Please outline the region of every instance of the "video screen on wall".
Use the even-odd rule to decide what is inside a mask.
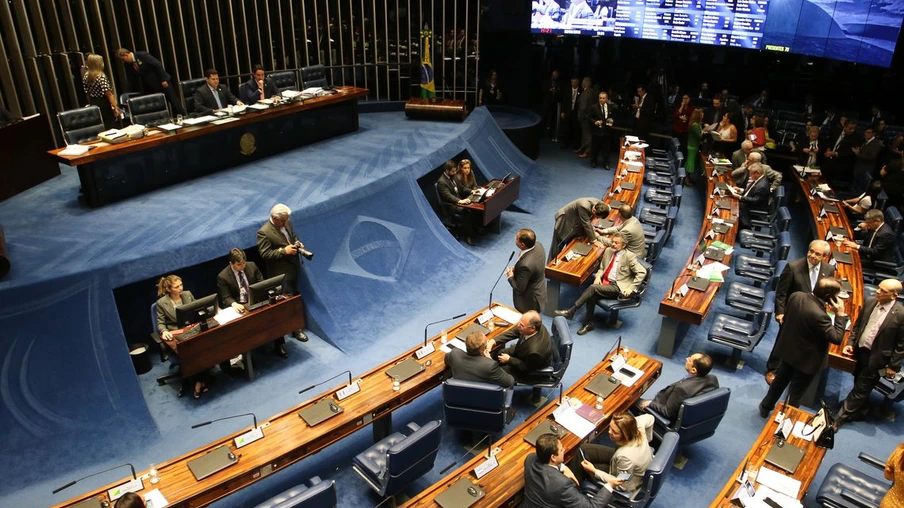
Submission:
[[[535,33],[568,34],[583,34],[680,42],[759,49],[816,56],[886,67],[890,66],[904,15],[904,0],[532,0],[531,30]]]

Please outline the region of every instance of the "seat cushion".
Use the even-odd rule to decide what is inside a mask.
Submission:
[[[708,340],[741,349],[747,349],[751,344],[750,336],[753,324],[751,322],[726,314],[719,313],[715,317],[708,336]]]
[[[816,497],[817,502],[831,506],[849,506],[853,507],[857,505],[845,499],[842,493],[846,491],[870,502],[877,507],[890,486],[888,482],[877,479],[845,464],[837,463],[830,468],[818,490]]]
[[[748,313],[755,313],[760,311],[764,305],[766,296],[764,288],[759,288],[738,282],[730,282],[726,296],[726,302],[729,306]]]
[[[355,457],[353,463],[358,466],[361,471],[367,473],[375,478],[379,478],[386,465],[386,458],[388,450],[406,438],[404,434],[397,432],[386,437]]]

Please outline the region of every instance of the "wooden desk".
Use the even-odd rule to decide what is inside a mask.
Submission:
[[[786,411],[786,416],[795,421],[806,421],[814,415],[792,406],[786,408],[780,403],[747,454],[729,477],[728,481],[711,504],[709,508],[735,508],[730,501],[741,484],[736,481],[746,465],[769,469],[785,474],[782,470],[765,463],[765,458],[771,449],[774,439],[774,434],[777,428],[775,417],[778,411]],[[798,499],[802,500],[814,478],[826,453],[825,449],[816,446],[814,442],[805,440],[792,435],[786,442],[799,447],[805,451],[804,458],[791,477],[801,482]]]
[[[245,370],[250,380],[254,377],[251,350],[272,342],[277,338],[303,328],[305,324],[303,303],[300,294],[247,313],[232,321],[200,333],[186,340],[163,341],[180,359],[180,374],[185,378],[207,370],[240,354],[245,356]]]
[[[592,248],[589,254],[570,261],[565,261],[565,255],[580,243],[587,244],[587,238],[579,237],[571,240],[561,252],[551,261],[546,265],[545,274],[548,280],[547,289],[547,300],[544,313],[552,317],[555,310],[561,308],[559,300],[562,283],[577,286],[583,285],[596,268],[604,250],[600,248]],[[627,166],[624,155],[625,151],[633,149],[624,145],[624,138],[621,138],[621,147],[615,175],[602,200],[610,204],[617,200],[630,205],[635,209],[641,195],[645,167],[638,173],[627,172],[627,176],[621,177]],[[617,225],[624,221],[614,207],[607,218]],[[634,182],[635,188],[630,190],[622,190],[617,193],[613,192],[623,182]],[[644,149],[636,148],[641,154],[640,161],[645,163]]]
[[[96,207],[166,186],[185,181],[357,130],[358,126],[358,99],[367,95],[367,89],[338,86],[336,94],[277,106],[261,112],[248,109],[235,121],[218,125],[210,124],[190,126],[168,133],[153,128],[145,138],[112,145],[101,142],[92,143],[97,147],[80,156],[62,156],[59,149],[48,152],[57,161],[77,168],[84,198],[90,206]]]
[[[826,183],[822,176],[803,178],[792,168],[797,180],[808,203],[811,212],[810,216],[814,239],[825,239],[832,226],[843,228],[846,232],[845,238],[852,239],[853,233],[846,213],[840,203],[836,203],[840,213],[836,214],[829,213],[823,218],[819,218],[820,211],[827,201],[819,197],[810,195],[811,189],[820,184]],[[834,242],[829,242],[832,251],[850,252],[853,264],[836,263],[835,278],[846,278],[852,288],[849,298],[845,300],[845,309],[849,316],[851,324],[851,329],[858,318],[864,304],[863,275],[859,251],[838,245]],[[854,359],[843,355],[842,350],[851,332],[847,331],[841,345],[829,344],[829,367],[853,373],[855,363]]]
[[[0,150],[4,160],[0,165],[0,200],[1,201],[29,189],[60,174],[60,166],[44,154],[54,146],[48,117],[41,115],[10,124],[0,129]]]
[[[547,420],[557,407],[558,398],[554,399],[499,441],[491,444],[502,449],[496,456],[499,466],[479,480],[472,476],[473,469],[485,460],[483,453],[477,455],[448,476],[411,499],[402,506],[436,507],[435,498],[459,479],[466,478],[478,484],[487,494],[472,507],[516,506],[521,500],[524,483],[524,459],[536,449],[523,438],[539,424]],[[629,364],[644,371],[643,376],[632,387],[620,386],[607,397],[604,403],[605,417],[584,441],[569,432],[561,440],[566,451],[566,456],[571,457],[582,442],[589,442],[607,430],[612,414],[629,409],[658,377],[661,371],[662,362],[637,352],[631,351],[624,354]],[[580,400],[584,404],[595,405],[596,395],[583,388],[598,374],[608,370],[609,360],[605,358],[567,390],[566,396]]]
[[[487,226],[495,222],[495,232],[500,232],[500,219],[502,212],[510,206],[518,199],[520,191],[520,175],[515,175],[510,181],[498,188],[494,194],[482,202],[477,204],[462,205],[462,207],[480,212],[482,217],[481,222],[483,226]],[[498,178],[488,183],[501,182]]]
[[[660,302],[659,313],[663,316],[656,354],[669,358],[673,355],[676,341],[686,330],[686,325],[700,325],[710,310],[722,283],[711,282],[707,290],[702,292],[690,289],[684,297],[673,298],[675,292],[692,279],[696,272],[687,269],[702,252],[699,246],[711,228],[713,215],[711,213],[719,199],[727,200],[732,208],[718,210],[715,216],[733,225],[726,233],[716,234],[714,238],[707,240],[706,244],[718,240],[733,247],[739,226],[739,201],[729,194],[723,197],[712,197],[717,182],[723,182],[733,186],[730,169],[715,177],[711,177],[713,166],[705,157],[705,171],[708,176],[707,187],[707,201],[704,210],[705,214],[695,247],[669,291]],[[727,254],[721,263],[730,265],[731,256]],[[714,262],[707,260],[707,264]]]
[[[386,371],[403,360],[414,357],[414,353],[424,345],[420,341],[411,349],[383,363],[360,376],[360,391],[338,403],[343,412],[311,428],[296,414],[344,387],[344,383],[316,395],[294,407],[259,423],[266,437],[237,450],[233,447],[232,440],[245,432],[247,428],[223,437],[197,449],[158,465],[159,483],[153,486],[145,480],[145,490],[138,492],[142,495],[157,487],[173,507],[193,507],[205,506],[307,457],[342,439],[372,423],[376,439],[384,434],[391,426],[392,411],[408,403],[439,385],[445,368],[444,355],[439,349],[438,335],[431,338],[437,347],[436,351],[420,360],[423,365],[430,361],[424,371],[401,383],[401,391],[393,391],[391,381]],[[240,459],[238,463],[200,481],[196,481],[186,463],[222,445],[228,445]],[[71,506],[93,497],[108,502],[106,490],[126,482],[124,479],[60,504],[56,507]],[[447,330],[451,337],[475,321],[485,308]],[[514,327],[498,325],[488,338],[495,338]],[[211,435],[219,434],[217,430],[210,430]]]

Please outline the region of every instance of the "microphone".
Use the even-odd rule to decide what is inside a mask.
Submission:
[[[124,466],[129,466],[131,471],[133,481],[137,479],[137,478],[134,466],[130,463],[124,463],[112,467],[108,469],[94,473],[88,475],[78,479],[71,481],[64,485],[52,491],[52,494],[56,494],[74,485],[80,481],[117,469]],[[143,485],[141,488],[143,489]]]
[[[603,359],[604,360],[606,360],[613,351],[614,351],[616,355],[619,354],[621,346],[621,339],[622,339],[621,335],[619,335],[616,342],[613,345],[613,347],[609,349]]]
[[[479,441],[469,449],[462,455],[454,461],[441,470],[439,474],[443,475],[459,462],[461,459],[470,454],[479,446],[491,436],[491,434],[487,434],[484,438]]]
[[[560,382],[559,387],[559,396],[558,405],[561,406],[563,402],[563,386]]]
[[[425,326],[424,333],[424,347],[426,347],[428,338],[427,333],[428,327],[432,325],[444,322],[462,318],[467,314],[462,312],[461,314],[448,318],[429,323]]]
[[[300,394],[304,393],[316,387],[334,379],[344,374],[348,374],[348,382],[346,386],[352,385],[352,376],[350,370],[347,370],[340,373],[325,380],[309,386],[303,389],[298,392]]]
[[[240,414],[224,417],[219,418],[209,421],[198,423],[191,426],[192,429],[195,429],[212,424],[212,423],[224,420],[236,418],[246,416],[252,416],[254,424],[253,428],[258,428],[256,416],[254,413],[243,413],[245,414]]]
[[[489,296],[489,301],[488,308],[492,307],[493,293],[498,283],[501,279],[502,275],[505,273],[506,269],[513,258],[516,252],[513,250],[510,255],[505,267],[498,277],[491,290]]]

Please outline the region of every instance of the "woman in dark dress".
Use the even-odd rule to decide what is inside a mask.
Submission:
[[[89,54],[86,59],[86,65],[87,71],[83,77],[83,88],[90,104],[99,107],[104,125],[107,130],[114,126],[115,119],[119,117],[120,113],[113,90],[104,72],[104,64],[103,59],[100,55],[94,54]]]
[[[478,106],[484,105],[497,104],[502,100],[502,93],[498,83],[498,74],[494,69],[490,74],[489,78],[484,82],[479,91],[478,102]]]

